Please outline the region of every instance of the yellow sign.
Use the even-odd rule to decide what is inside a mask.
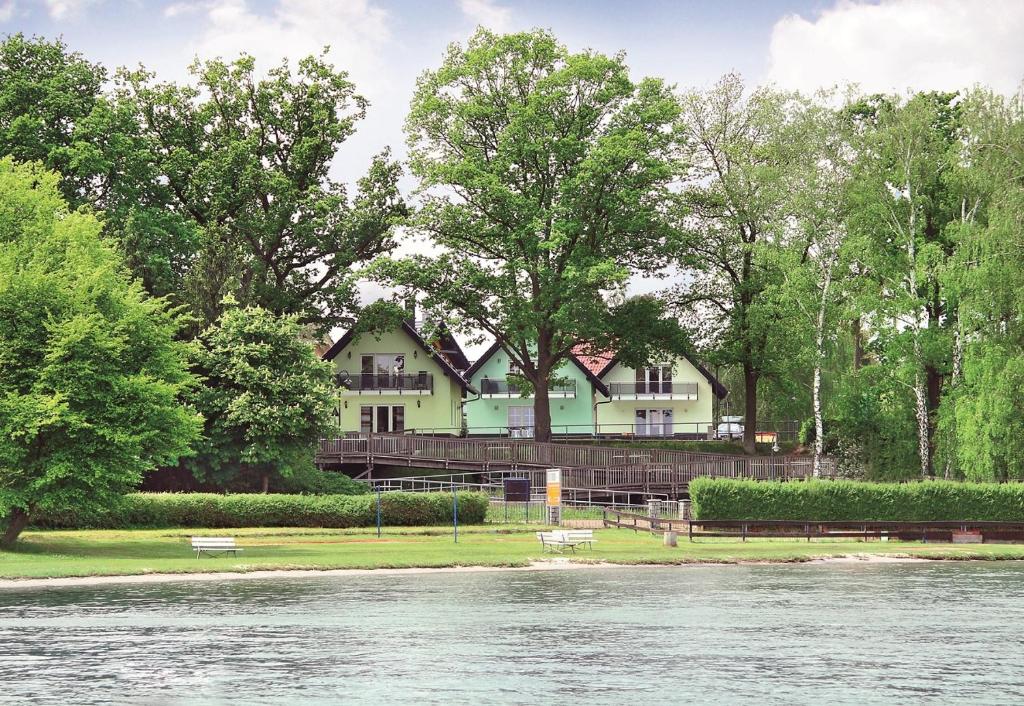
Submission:
[[[560,506],[561,502],[561,471],[558,469],[552,469],[547,471],[546,478],[546,497],[548,506]]]
[[[547,485],[547,506],[560,506],[561,502],[561,483],[549,483]]]

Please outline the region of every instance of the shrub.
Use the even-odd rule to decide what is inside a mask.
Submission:
[[[323,527],[334,528],[367,527],[376,525],[376,495],[319,495],[176,493],[138,493],[125,496],[120,502],[104,509],[84,512],[70,511],[41,515],[34,520],[34,527],[57,529],[107,529],[189,527],[219,528],[238,527]],[[420,526],[452,523],[453,504],[451,495],[446,493],[386,493],[381,496],[382,523],[391,526]],[[459,522],[469,524],[483,524],[489,502],[487,496],[481,493],[459,493]]]
[[[752,519],[843,521],[873,520],[878,521],[924,521],[969,520],[1024,521],[1024,483],[968,483],[948,481],[927,481],[908,483],[875,483],[845,480],[814,480],[802,482],[771,482],[743,480],[700,478],[689,483],[693,515],[696,519],[715,520],[737,520]]]

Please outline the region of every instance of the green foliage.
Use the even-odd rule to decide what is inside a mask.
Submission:
[[[329,416],[333,408],[331,365],[318,359],[295,317],[279,317],[261,308],[238,308],[231,305],[216,324],[202,333],[194,349],[194,370],[204,378],[204,385],[196,389],[192,401],[206,418],[205,437],[198,446],[199,456],[188,461],[198,479],[226,485],[243,473],[255,473],[265,477],[269,485],[271,473],[286,477],[311,465],[316,443],[326,430]]]
[[[377,496],[373,494],[351,495],[322,495],[171,493],[134,493],[105,506],[91,506],[87,508],[66,507],[39,514],[32,523],[38,528],[61,529],[171,527],[216,528],[251,527],[317,527],[342,528],[375,526]],[[450,493],[407,493],[389,492],[381,495],[382,524],[389,526],[417,526],[450,524],[453,520],[453,499]],[[489,502],[485,493],[461,493],[458,497],[460,523],[478,524],[484,521]]]
[[[497,339],[538,393],[535,399],[537,438],[544,440],[551,434],[547,395],[551,375],[577,343],[601,350],[619,347],[610,323],[617,316],[610,292],[620,290],[635,271],[660,271],[665,263],[658,256],[667,233],[662,210],[675,171],[673,123],[679,108],[667,85],[652,78],[633,83],[621,55],[609,56],[590,51],[573,54],[545,31],[499,35],[480,28],[464,46],[451,45],[440,68],[421,75],[407,121],[411,170],[419,180],[423,206],[411,225],[440,246],[441,254],[380,262],[375,272],[384,282],[426,294],[422,304],[447,319],[455,330],[483,332]],[[633,318],[630,334],[645,336],[654,329]]]
[[[392,229],[407,211],[396,185],[401,171],[385,151],[375,158],[352,199],[343,185],[330,180],[328,172],[341,144],[353,134],[368,105],[345,74],[317,56],[304,57],[293,71],[286,61],[259,78],[253,57],[244,55],[230,64],[219,60],[192,64],[193,86],[156,82],[153,75],[142,70],[120,72],[114,101],[118,108],[131,111],[139,136],[147,147],[169,211],[182,214],[198,233],[197,250],[181,278],[186,298],[205,323],[216,321],[223,297],[231,293],[244,305],[257,305],[279,314],[294,314],[321,333],[348,322],[355,307],[356,277],[351,266],[390,250]],[[142,258],[164,256],[152,251]]]
[[[845,480],[786,482],[699,478],[689,485],[695,519],[752,519],[843,521],[873,520],[878,521],[940,521],[971,520],[1024,521],[1024,483],[1001,484],[930,481],[907,483],[873,483]]]
[[[100,237],[100,222],[85,212],[69,213],[58,191],[58,176],[35,165],[17,166],[7,158],[0,160],[0,513],[7,518],[7,542],[14,541],[23,522],[35,514],[109,505],[140,482],[143,472],[160,464],[172,464],[188,452],[201,424],[197,414],[180,402],[196,381],[186,368],[186,344],[174,339],[180,327],[179,317],[164,301],[147,297],[139,285],[128,278],[118,253]]]
[[[100,90],[107,77],[105,69],[84,59],[80,54],[70,51],[60,39],[52,42],[37,37],[27,38],[21,32],[7,36],[0,44],[0,156],[8,155],[20,162],[36,161],[64,175],[60,180],[60,188],[64,197],[73,207],[81,204],[87,188],[88,174],[80,173],[74,159],[77,126],[88,117],[100,99]]]

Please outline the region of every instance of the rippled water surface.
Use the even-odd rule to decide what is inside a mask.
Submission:
[[[575,700],[598,703],[1022,703],[1024,692],[1024,565],[930,563],[892,565],[712,566],[653,569],[359,576],[0,590],[0,699],[10,702],[119,703],[337,703],[561,703]]]

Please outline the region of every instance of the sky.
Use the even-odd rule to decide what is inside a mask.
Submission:
[[[634,77],[660,76],[682,89],[710,87],[724,72],[737,71],[751,84],[808,91],[855,83],[865,92],[956,89],[984,83],[1004,93],[1016,92],[1024,76],[1024,0],[546,0],[113,0],[0,0],[0,35],[15,32],[62,38],[71,48],[110,67],[143,65],[165,80],[188,81],[188,66],[195,57],[232,59],[243,51],[253,55],[261,68],[271,67],[286,57],[292,61],[330,46],[329,58],[348,73],[371,105],[355,136],[342,146],[332,170],[333,177],[352,183],[364,173],[373,155],[390,146],[397,157],[405,155],[402,125],[417,76],[440,63],[446,45],[464,41],[479,24],[500,32],[539,27],[549,29],[572,50],[593,49],[608,53],[623,51]],[[636,292],[655,286],[638,281]],[[374,297],[377,290],[366,288],[364,298]]]

